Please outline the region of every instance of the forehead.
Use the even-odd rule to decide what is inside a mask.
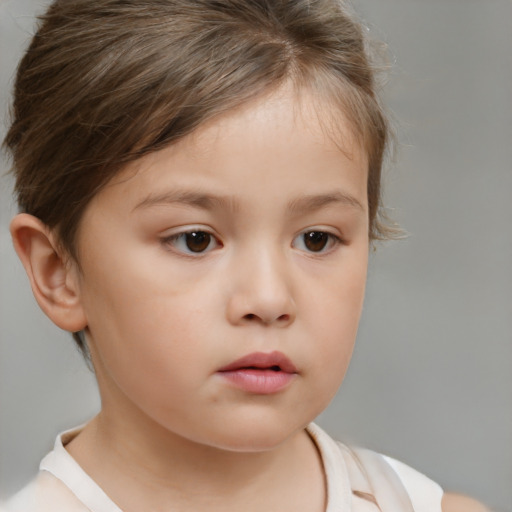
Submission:
[[[228,184],[230,194],[256,193],[264,192],[278,196],[293,195],[295,185],[298,191],[307,183],[307,188],[326,188],[329,177],[343,182],[343,186],[362,203],[366,205],[367,155],[354,135],[352,128],[340,109],[320,99],[308,90],[298,90],[288,85],[265,95],[204,123],[192,133],[165,149],[150,154],[130,164],[114,178],[99,195],[117,190],[119,200],[133,203],[146,193],[154,193],[157,188],[178,186],[186,188],[192,184],[213,190],[218,186],[220,195],[226,193],[223,183]],[[249,175],[256,178],[252,188],[246,186]],[[317,170],[319,179],[313,173],[306,178],[307,170]],[[265,185],[271,181],[274,187],[270,190]]]

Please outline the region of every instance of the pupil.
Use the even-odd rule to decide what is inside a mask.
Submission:
[[[201,252],[207,249],[210,243],[211,237],[208,233],[204,232],[194,232],[186,234],[186,244],[188,249],[193,252]]]
[[[327,244],[328,240],[328,235],[323,232],[309,232],[304,235],[304,242],[306,247],[311,251],[317,252],[323,250]]]

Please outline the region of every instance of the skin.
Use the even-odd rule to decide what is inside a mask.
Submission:
[[[300,95],[286,87],[212,121],[174,146],[134,162],[94,197],[83,216],[78,237],[79,266],[62,253],[53,233],[35,218],[22,213],[10,225],[15,245],[31,280],[34,295],[47,315],[61,328],[72,331],[85,329],[100,390],[103,410],[66,448],[85,470],[123,510],[167,510],[171,502],[175,511],[288,510],[313,512],[326,510],[325,483],[319,455],[303,428],[328,405],[342,381],[351,356],[364,297],[368,250],[367,162],[365,153],[352,137],[347,122],[340,123],[342,147],[321,129],[313,99],[305,91]],[[253,394],[235,387],[219,373],[219,369],[249,353],[282,351],[295,365],[297,372],[285,388],[273,394]],[[193,253],[187,245],[187,232],[208,233],[206,247]],[[307,246],[305,234],[325,233],[326,247]]]

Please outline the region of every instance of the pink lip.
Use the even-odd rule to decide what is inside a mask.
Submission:
[[[275,393],[283,389],[295,378],[297,371],[290,359],[281,352],[275,351],[271,353],[253,353],[243,357],[218,370],[218,373],[236,387],[248,392],[258,394],[270,394]]]

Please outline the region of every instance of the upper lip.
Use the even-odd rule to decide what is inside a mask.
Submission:
[[[278,351],[274,351],[269,353],[264,353],[260,352],[252,353],[242,357],[223,367],[218,370],[220,372],[227,372],[246,368],[267,369],[278,368],[282,371],[288,373],[297,373],[297,369],[289,358],[284,354]]]

